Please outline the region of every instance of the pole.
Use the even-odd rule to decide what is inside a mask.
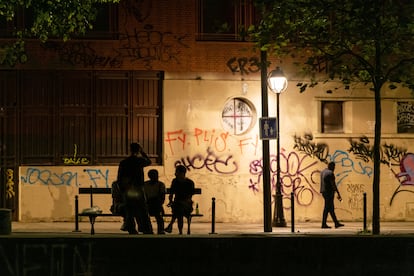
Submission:
[[[6,184],[7,178],[5,172],[6,171],[5,168],[1,167],[0,168],[0,207],[6,208]],[[1,164],[5,164],[4,160],[2,158],[1,160]]]
[[[294,221],[295,213],[294,215],[295,211],[294,196],[294,192],[291,192],[291,232],[294,233],[295,231],[295,219]]]
[[[271,196],[270,173],[270,160],[269,141],[263,138],[262,143],[262,154],[263,166],[262,170],[263,188],[263,194],[264,222],[264,232],[272,232],[272,228],[271,215],[272,212],[271,207]],[[262,110],[262,117],[268,117],[268,98],[267,75],[267,51],[261,51],[261,88]]]
[[[363,193],[363,231],[366,232],[367,232],[367,197],[366,193]]]
[[[74,232],[80,232],[79,229],[79,217],[78,213],[79,214],[78,195],[76,195],[75,198],[75,228]]]
[[[279,104],[279,97],[280,93],[276,93],[277,97],[276,110],[276,123],[277,137],[276,135],[277,143],[277,151],[276,155],[277,167],[277,176],[276,191],[276,195],[274,209],[274,213],[273,226],[278,227],[286,227],[286,222],[284,217],[283,204],[283,200],[281,190],[280,164],[280,135]]]
[[[212,215],[211,230],[210,234],[216,234],[215,231],[215,200],[216,200],[214,196],[212,199]]]

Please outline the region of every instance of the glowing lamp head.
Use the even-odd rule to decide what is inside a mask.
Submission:
[[[287,79],[284,74],[281,68],[280,67],[276,67],[276,69],[270,72],[268,76],[268,84],[271,90],[276,93],[280,93],[284,92],[287,88],[288,83]]]

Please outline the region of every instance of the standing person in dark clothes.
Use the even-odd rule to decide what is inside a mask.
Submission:
[[[117,180],[126,205],[125,220],[125,229],[131,234],[138,234],[135,222],[137,223],[139,232],[143,232],[145,234],[152,234],[153,232],[147,208],[144,189],[144,167],[149,166],[151,161],[138,143],[132,143],[130,146],[130,156],[120,162],[118,170],[118,175]]]
[[[335,168],[335,162],[330,162],[327,167],[321,172],[321,176],[320,185],[321,185],[320,192],[322,193],[325,202],[324,207],[322,221],[322,228],[332,228],[327,225],[327,218],[328,214],[330,214],[335,224],[335,228],[338,228],[344,226],[343,224],[339,222],[337,218],[335,212],[334,203],[335,191],[338,195],[338,200],[342,200],[341,196],[338,190],[336,185],[334,172]]]
[[[165,184],[159,180],[158,170],[152,169],[148,172],[148,176],[150,180],[146,181],[144,187],[147,200],[148,211],[150,216],[154,216],[156,218],[157,226],[157,234],[165,234],[164,228],[164,224],[163,215],[164,214],[163,205],[165,201],[165,197],[166,191]]]
[[[187,221],[187,234],[191,233],[190,229],[191,219],[191,213],[193,210],[193,204],[192,197],[194,193],[195,186],[194,182],[190,179],[186,177],[186,167],[182,165],[177,165],[175,173],[176,178],[173,179],[170,190],[169,201],[168,206],[172,208],[172,217],[171,221],[165,230],[166,232],[171,233],[172,229],[175,219],[177,219],[179,234],[182,234],[183,228],[183,218],[186,217]]]

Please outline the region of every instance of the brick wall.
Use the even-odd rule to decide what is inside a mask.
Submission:
[[[254,56],[259,58],[259,53],[253,51],[253,44],[245,42],[204,42],[195,40],[195,35],[198,15],[196,9],[196,1],[190,0],[171,1],[167,0],[154,0],[138,2],[134,8],[132,3],[119,5],[119,40],[72,40],[64,44],[60,41],[52,41],[42,46],[36,41],[28,42],[29,62],[17,68],[30,69],[92,69],[103,70],[107,69],[138,70],[161,70],[172,73],[177,72],[205,72],[232,73],[226,63],[232,58],[250,58]]]

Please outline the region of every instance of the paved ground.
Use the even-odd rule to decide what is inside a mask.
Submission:
[[[345,226],[337,229],[320,229],[320,222],[313,222],[295,223],[294,234],[288,221],[287,227],[274,227],[272,232],[264,232],[264,227],[260,224],[222,223],[216,223],[213,228],[212,223],[201,223],[193,221],[191,229],[193,235],[209,235],[213,233],[217,235],[244,235],[255,234],[278,235],[355,235],[370,234],[363,232],[363,222],[344,222]],[[37,234],[42,235],[46,234],[71,235],[90,235],[90,226],[89,222],[79,222],[79,231],[75,231],[75,226],[74,222],[17,222],[12,222],[12,236],[20,236],[26,234]],[[414,222],[381,222],[380,227],[381,235],[405,235],[410,234],[414,235]],[[99,221],[99,217],[95,225],[95,235],[103,234],[128,235],[127,233],[119,230],[121,222],[117,222]],[[178,231],[175,223],[173,232],[166,235],[177,235]],[[367,224],[368,233],[371,229],[371,225]],[[153,223],[154,230],[157,225]],[[186,231],[186,227],[184,227],[184,232]]]
[[[382,235],[374,235],[361,233],[363,225],[359,222],[345,222],[345,227],[337,229],[320,229],[320,222],[297,223],[294,234],[289,226],[284,228],[275,228],[269,233],[263,233],[263,224],[218,223],[214,226],[216,234],[211,234],[211,224],[194,221],[192,235],[177,235],[177,230],[168,235],[130,235],[119,230],[121,223],[98,220],[95,225],[96,234],[91,237],[89,222],[82,222],[79,226],[80,232],[73,232],[75,226],[73,222],[31,223],[13,222],[11,235],[0,235],[0,276],[28,275],[57,276],[81,275],[100,276],[129,275],[139,267],[139,274],[148,275],[175,275],[226,276],[257,275],[301,275],[314,276],[329,275],[333,276],[402,275],[414,275],[414,222],[381,222]]]

